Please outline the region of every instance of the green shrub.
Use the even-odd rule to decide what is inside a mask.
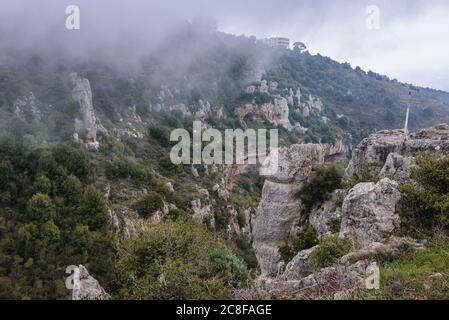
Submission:
[[[449,276],[447,272],[449,269],[449,246],[446,244],[440,244],[425,250],[421,250],[396,260],[383,263],[380,267],[380,290],[360,290],[355,293],[352,298],[359,299],[396,300],[400,299],[405,300],[449,300]]]
[[[365,164],[362,168],[359,174],[352,177],[347,181],[347,188],[350,189],[356,185],[360,183],[372,182],[376,183],[380,180],[380,176],[378,171],[379,165],[377,162],[372,162],[374,163]]]
[[[320,203],[329,199],[333,191],[337,189],[341,188],[342,184],[341,182],[342,178],[341,172],[334,166],[318,166],[308,179],[303,185],[301,189],[298,193],[299,200],[301,200],[305,207],[306,212],[308,212],[312,209],[314,205]]]
[[[146,218],[151,217],[153,213],[163,208],[164,205],[163,198],[160,194],[153,192],[149,192],[151,193],[146,194],[142,199],[137,202],[134,206],[136,210],[141,217]]]
[[[419,185],[403,185],[401,188],[404,196],[401,202],[400,213],[402,221],[402,228],[405,233],[416,237],[431,236],[435,231],[440,229],[449,230],[449,155],[438,159],[427,155],[423,155],[418,158],[418,168],[412,172],[412,177]]]
[[[339,232],[341,227],[341,224],[342,220],[340,216],[340,218],[336,217],[336,218],[331,219],[328,224],[329,227],[331,232],[334,234]]]
[[[230,251],[221,240],[217,239],[206,227],[194,224],[178,221],[165,221],[138,238],[130,241],[123,248],[123,254],[118,262],[117,276],[119,281],[118,297],[134,299],[228,299],[232,287],[243,287],[248,284],[250,277],[245,264]]]
[[[283,261],[287,263],[293,259],[293,257],[297,255],[300,251],[312,248],[318,244],[318,234],[316,230],[311,226],[303,231],[299,232],[293,240],[282,244],[279,248],[279,252]]]
[[[149,128],[149,132],[150,136],[157,140],[163,147],[169,147],[170,145],[170,132],[168,128],[158,124],[151,124]]]
[[[312,253],[310,258],[313,264],[317,267],[322,268],[331,266],[335,264],[342,257],[346,254],[350,252],[352,245],[348,239],[340,238],[337,236],[330,236],[321,240],[317,249]]]
[[[181,209],[171,209],[166,216],[166,218],[172,220],[172,221],[183,220],[187,220],[189,217],[189,215],[185,210]]]

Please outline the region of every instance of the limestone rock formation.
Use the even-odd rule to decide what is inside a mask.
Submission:
[[[109,299],[109,296],[101,286],[97,280],[91,276],[89,274],[87,270],[83,265],[79,265],[74,274],[74,285],[72,293],[72,300],[105,300]]]
[[[256,104],[246,104],[244,107],[236,108],[235,113],[239,119],[243,126],[245,126],[245,118],[249,118],[253,121],[262,122],[266,121],[273,124],[282,126],[288,130],[291,130],[293,127],[289,119],[289,109],[287,99],[280,97],[275,97],[273,103],[266,103],[261,106],[257,106]]]
[[[380,173],[382,177],[386,177],[399,183],[412,183],[411,174],[413,169],[416,168],[416,159],[413,157],[402,156],[402,155],[395,153],[390,153],[387,158],[383,167]]]
[[[283,274],[279,278],[286,281],[303,278],[313,273],[315,268],[310,260],[311,254],[319,247],[315,245],[315,247],[308,249],[300,251],[287,265]]]
[[[400,218],[396,211],[397,205],[401,198],[401,194],[398,183],[387,178],[385,178],[376,183],[360,183],[350,190],[343,203],[342,212],[342,222],[340,235],[348,238],[360,245],[365,246],[373,242],[385,242],[400,226]]]
[[[75,119],[75,139],[85,144],[90,148],[94,149],[98,149],[99,145],[97,138],[97,133],[107,134],[107,130],[103,126],[100,121],[96,116],[93,105],[92,98],[92,93],[89,81],[88,79],[78,77],[77,73],[72,73],[70,76],[73,86],[72,95],[73,100],[79,104],[80,110],[80,118]]]
[[[341,207],[337,204],[339,199],[344,198],[345,194],[345,190],[336,190],[332,195],[331,199],[313,208],[309,215],[309,222],[312,227],[317,231],[319,238],[322,238],[333,233],[332,226],[333,223],[338,223],[341,219],[342,214],[341,211]]]
[[[302,182],[306,180],[314,166],[324,163],[325,156],[325,149],[322,145],[310,144],[304,144],[302,145],[294,145],[289,148],[280,148],[279,153],[278,172],[271,176],[267,177],[263,188],[261,200],[252,223],[253,247],[263,275],[273,276],[278,274],[280,258],[278,251],[279,244],[289,236],[290,231],[294,229],[304,217],[302,214],[303,208],[302,204],[295,195],[299,189]]]
[[[368,165],[372,165],[376,167],[379,174],[387,163],[397,171],[398,167],[403,167],[397,174],[402,183],[407,178],[404,173],[409,172],[414,162],[409,157],[416,157],[420,152],[427,151],[436,154],[449,151],[449,125],[442,124],[411,134],[406,137],[403,130],[386,130],[375,133],[363,140],[353,152],[353,156],[346,171],[346,176],[349,177],[360,174]],[[399,159],[398,155],[407,158],[403,159]],[[389,159],[390,153],[394,154]]]

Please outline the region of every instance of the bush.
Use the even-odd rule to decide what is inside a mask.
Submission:
[[[336,217],[336,218],[331,219],[328,223],[330,230],[333,234],[338,233],[340,231],[342,220],[340,216],[340,218]]]
[[[182,220],[186,221],[189,217],[188,213],[185,210],[181,209],[171,209],[166,216],[166,218],[171,220],[173,221]]]
[[[339,259],[351,251],[352,245],[348,239],[340,238],[337,236],[329,236],[320,241],[318,248],[311,254],[310,258],[313,264],[317,267],[322,268],[329,267],[337,263]]]
[[[374,163],[365,164],[362,168],[359,174],[352,177],[351,177],[347,183],[347,188],[350,189],[356,185],[360,183],[372,182],[376,183],[380,180],[380,176],[378,172],[379,164],[376,162],[372,162]]]
[[[449,246],[446,244],[440,244],[425,250],[420,250],[411,255],[408,255],[400,259],[383,263],[380,267],[381,271],[380,286],[380,290],[360,290],[356,292],[352,298],[358,299],[395,300],[401,299],[406,300],[427,300],[445,300],[449,299],[449,276],[446,271],[449,269]],[[399,287],[396,289],[392,288]]]
[[[325,166],[318,166],[315,170],[309,177],[302,187],[298,194],[299,199],[301,200],[305,207],[306,212],[308,212],[312,209],[314,205],[320,203],[329,199],[333,191],[342,187],[341,179],[342,181],[342,175],[338,169],[334,166],[327,167]]]
[[[54,205],[51,199],[47,194],[37,193],[28,201],[27,206],[27,210],[30,217],[33,221],[38,221],[44,223],[53,220],[56,216],[56,210]]]
[[[91,230],[96,230],[101,228],[107,225],[109,218],[108,209],[104,195],[98,190],[92,186],[88,186],[84,192],[80,208],[80,212],[84,219],[83,219]]]
[[[294,239],[290,242],[285,243],[279,247],[279,250],[282,260],[287,263],[292,260],[295,255],[299,252],[303,250],[310,249],[318,244],[318,234],[316,230],[311,226],[303,231],[298,233]]]
[[[203,226],[179,221],[166,221],[151,229],[139,238],[132,240],[123,248],[124,252],[118,262],[119,298],[142,299],[228,299],[231,288],[246,286],[251,279],[244,263],[231,252],[225,245]]]
[[[147,218],[152,216],[152,214],[159,210],[163,208],[164,205],[163,198],[160,194],[153,192],[151,192],[147,194],[140,200],[135,204],[135,208],[140,216],[143,218]]]
[[[149,129],[149,132],[150,136],[157,140],[164,147],[169,147],[170,145],[170,133],[169,129],[165,127],[158,124],[152,124]]]
[[[404,232],[412,236],[431,236],[435,231],[440,229],[449,230],[449,156],[445,156],[439,159],[424,155],[417,158],[419,167],[412,172],[412,177],[419,185],[402,185],[402,191],[404,196],[401,202],[400,214],[402,220],[401,224]]]

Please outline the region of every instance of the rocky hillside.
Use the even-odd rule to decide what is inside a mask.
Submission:
[[[333,286],[325,293],[336,297],[357,293],[357,280],[380,252],[399,258],[414,250],[426,250],[423,241],[446,217],[438,215],[444,203],[431,204],[435,221],[420,221],[416,226],[429,233],[423,238],[409,230],[407,236],[398,233],[406,221],[413,225],[415,211],[401,206],[405,194],[417,201],[438,198],[446,189],[429,187],[430,196],[420,194],[417,185],[427,183],[412,175],[423,164],[419,154],[428,150],[433,156],[445,155],[449,129],[445,126],[437,126],[406,137],[398,130],[381,131],[358,143],[375,129],[402,127],[403,109],[402,101],[411,87],[320,56],[294,50],[274,50],[253,39],[199,30],[188,24],[157,50],[147,53],[139,63],[119,65],[111,62],[40,55],[19,55],[0,60],[0,298],[37,299],[93,298],[150,299],[222,299],[242,295],[317,297],[323,293],[322,286]],[[279,129],[280,146],[279,173],[266,178],[258,175],[255,165],[175,165],[169,159],[172,129],[185,128],[191,133],[193,120],[202,121],[202,129],[256,128]],[[439,122],[449,117],[449,107],[443,102],[415,91],[414,99],[420,103],[412,110],[411,127],[418,128]],[[79,286],[70,291],[63,285],[67,266],[78,266]],[[352,153],[352,159],[342,180],[344,169]]]
[[[344,177],[346,188],[338,190],[329,190],[329,196],[323,201],[317,201],[311,209],[307,211],[297,192],[304,192],[304,185],[313,168],[323,162],[324,151],[320,145],[296,145],[285,151],[281,158],[288,163],[281,166],[289,169],[274,182],[269,179],[265,182],[261,201],[253,219],[253,245],[261,270],[253,291],[240,291],[237,295],[257,297],[293,297],[302,299],[368,297],[413,297],[405,295],[405,290],[411,290],[422,298],[431,297],[437,289],[432,279],[437,277],[448,283],[447,265],[424,270],[419,278],[421,289],[411,288],[412,279],[401,276],[401,270],[383,271],[382,288],[373,291],[367,290],[366,284],[374,269],[380,266],[387,269],[390,261],[412,260],[416,252],[447,251],[447,223],[432,223],[425,236],[426,228],[419,224],[416,205],[425,203],[423,199],[415,199],[413,204],[408,203],[419,185],[423,188],[428,187],[420,175],[426,164],[422,157],[438,158],[431,166],[447,159],[449,136],[449,125],[438,125],[407,136],[400,130],[382,131],[369,136],[355,150]],[[289,258],[284,255],[285,245],[290,243],[297,251]],[[428,209],[423,209],[429,220],[439,218],[430,216]],[[439,229],[444,240],[435,239]],[[439,297],[445,297],[444,293],[439,292]],[[414,217],[410,219],[410,208]],[[427,253],[417,253],[425,257]],[[448,183],[442,182],[446,189]],[[420,233],[415,228],[419,225]]]

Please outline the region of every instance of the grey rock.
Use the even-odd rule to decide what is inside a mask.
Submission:
[[[92,93],[89,80],[84,78],[79,78],[76,73],[72,73],[70,76],[73,86],[72,95],[73,100],[79,104],[81,118],[75,119],[75,131],[80,141],[84,142],[89,147],[96,149],[98,148],[97,133],[107,134],[107,130],[103,126],[95,114],[92,99]]]
[[[316,268],[315,268],[310,260],[311,254],[319,247],[315,245],[315,247],[305,250],[300,251],[287,265],[283,274],[279,278],[287,281],[292,280],[299,279],[307,276],[314,272]]]
[[[39,104],[32,91],[28,94],[16,100],[13,105],[13,109],[16,116],[17,116],[23,120],[29,122],[40,122],[43,118],[43,107]]]
[[[110,298],[109,296],[101,286],[97,280],[91,276],[89,274],[87,270],[83,265],[79,265],[78,269],[75,269],[74,278],[74,285],[72,293],[72,300],[106,300]]]
[[[344,190],[336,190],[332,195],[331,199],[313,208],[309,215],[309,221],[310,225],[314,227],[318,234],[319,238],[332,234],[331,225],[335,220],[341,219],[341,207],[337,206],[337,200],[342,197],[344,197]]]
[[[396,211],[396,207],[401,198],[401,194],[398,183],[387,178],[385,178],[376,183],[360,183],[350,190],[343,203],[342,212],[342,222],[340,235],[349,238],[354,242],[363,246],[367,245],[373,242],[385,242],[400,226],[400,218]]]
[[[408,170],[409,165],[413,167],[413,164],[408,157],[415,157],[422,152],[427,151],[437,155],[449,151],[449,126],[445,124],[441,124],[430,128],[421,130],[406,137],[403,130],[384,130],[371,135],[362,141],[359,145],[353,152],[353,156],[346,170],[346,176],[351,177],[359,174],[365,169],[367,165],[374,164],[377,168],[379,174],[384,167],[388,160],[390,164],[398,159],[398,155],[404,157],[402,165],[400,159],[399,165],[405,167],[399,170],[399,179],[403,180],[407,180],[404,175]],[[395,154],[388,159],[391,153]],[[398,165],[396,161],[394,167]]]

